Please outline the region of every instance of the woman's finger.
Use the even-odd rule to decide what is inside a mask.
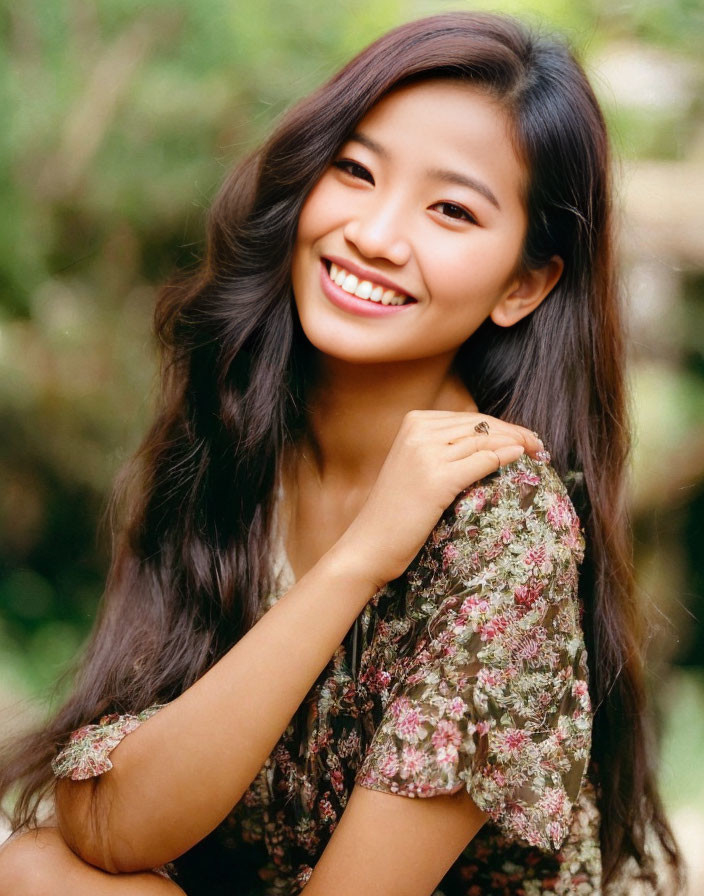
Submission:
[[[469,439],[474,441],[478,449],[486,447],[490,448],[494,446],[487,441],[492,439],[507,440],[513,443],[520,444],[529,452],[534,455],[545,447],[540,439],[533,434],[526,436],[524,432],[509,425],[501,428],[491,429],[487,432],[477,432],[473,426],[461,426],[448,427],[438,430],[433,430],[433,437],[446,443],[458,444]]]
[[[459,478],[463,481],[463,488],[469,487],[477,481],[495,471],[500,467],[517,460],[524,452],[524,447],[517,445],[496,447],[497,450],[483,449],[468,456],[452,462]]]
[[[476,432],[475,427],[483,422],[490,433],[504,433],[516,435],[517,439],[529,449],[536,445],[543,445],[539,437],[532,431],[525,427],[493,417],[474,413],[452,412],[424,412],[431,416],[422,419],[427,420],[427,425],[437,432],[443,432],[457,429]],[[443,416],[433,416],[437,413]]]
[[[514,435],[502,434],[489,434],[466,433],[457,435],[452,439],[444,443],[443,458],[447,461],[453,461],[481,451],[491,451],[499,448],[519,445],[525,448]]]

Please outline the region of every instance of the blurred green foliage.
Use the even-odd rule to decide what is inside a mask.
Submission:
[[[98,526],[114,474],[136,446],[151,414],[156,353],[149,330],[156,288],[176,268],[192,265],[202,252],[204,213],[227,168],[261,139],[291,101],[309,92],[369,41],[401,21],[454,8],[494,9],[497,4],[390,0],[317,4],[286,0],[246,3],[173,0],[145,4],[126,0],[29,0],[4,7],[0,75],[0,189],[5,200],[0,225],[0,677],[4,701],[19,693],[44,694],[78,650],[93,620],[109,560],[109,533]],[[674,276],[676,297],[636,335],[632,375],[637,431],[633,481],[636,545],[642,591],[671,621],[655,639],[658,661],[704,664],[702,529],[704,510],[704,280],[701,265],[675,257],[658,259]],[[695,0],[539,0],[503,0],[501,10],[569,34],[602,97],[618,152],[627,162],[645,159],[678,162],[704,154],[701,47],[704,13]],[[681,719],[702,706],[701,678],[692,678],[669,722],[685,737]],[[639,92],[638,62],[657,79]],[[679,477],[670,473],[676,451]],[[622,91],[631,82],[632,102]],[[679,763],[672,738],[668,748]]]

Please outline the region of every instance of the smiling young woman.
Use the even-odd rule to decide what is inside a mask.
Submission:
[[[608,145],[603,119],[584,74],[566,47],[501,16],[452,13],[403,25],[378,40],[287,115],[269,140],[228,177],[210,212],[207,257],[194,277],[164,287],[154,321],[165,353],[161,407],[135,458],[115,487],[115,551],[100,616],[67,704],[44,727],[5,751],[0,793],[19,782],[13,837],[0,853],[0,894],[242,894],[266,896],[377,893],[389,896],[627,893],[639,877],[655,892],[665,892],[664,866],[677,876],[680,859],[656,792],[647,744],[638,607],[634,603],[623,477],[628,448],[622,327],[611,243]],[[36,830],[38,804],[46,796],[56,812]]]

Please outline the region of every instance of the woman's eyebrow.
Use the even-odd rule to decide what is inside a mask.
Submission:
[[[447,183],[457,184],[473,190],[479,193],[483,196],[500,211],[501,209],[499,202],[491,189],[484,183],[470,176],[446,169],[430,169],[425,172],[428,177]]]
[[[425,172],[428,177],[437,180],[466,187],[479,193],[483,196],[500,211],[501,207],[493,191],[483,182],[473,177],[449,169],[433,168]],[[347,140],[359,143],[384,159],[389,159],[389,153],[385,148],[361,132],[354,132]]]

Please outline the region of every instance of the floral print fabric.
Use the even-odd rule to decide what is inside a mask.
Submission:
[[[465,788],[491,819],[471,841],[439,885],[434,896],[596,894],[600,892],[599,818],[588,768],[592,719],[576,580],[585,547],[579,521],[561,480],[550,465],[524,456],[463,491],[443,515],[406,573],[380,589],[366,606],[230,817],[211,836],[222,848],[262,850],[255,884],[245,892],[270,896],[292,896],[302,890],[336,826],[355,785],[418,799]],[[58,776],[86,777],[109,769],[109,751],[159,706],[142,714],[107,718],[77,731],[53,764]],[[294,583],[290,568],[280,550],[278,587],[260,611],[260,616]]]
[[[56,777],[68,777],[74,780],[84,780],[101,774],[111,769],[113,765],[109,757],[111,752],[125,736],[137,728],[140,724],[158,711],[162,706],[156,705],[134,715],[120,715],[115,713],[102,716],[98,723],[89,725],[79,729],[72,734],[67,745],[53,761],[52,768]]]

